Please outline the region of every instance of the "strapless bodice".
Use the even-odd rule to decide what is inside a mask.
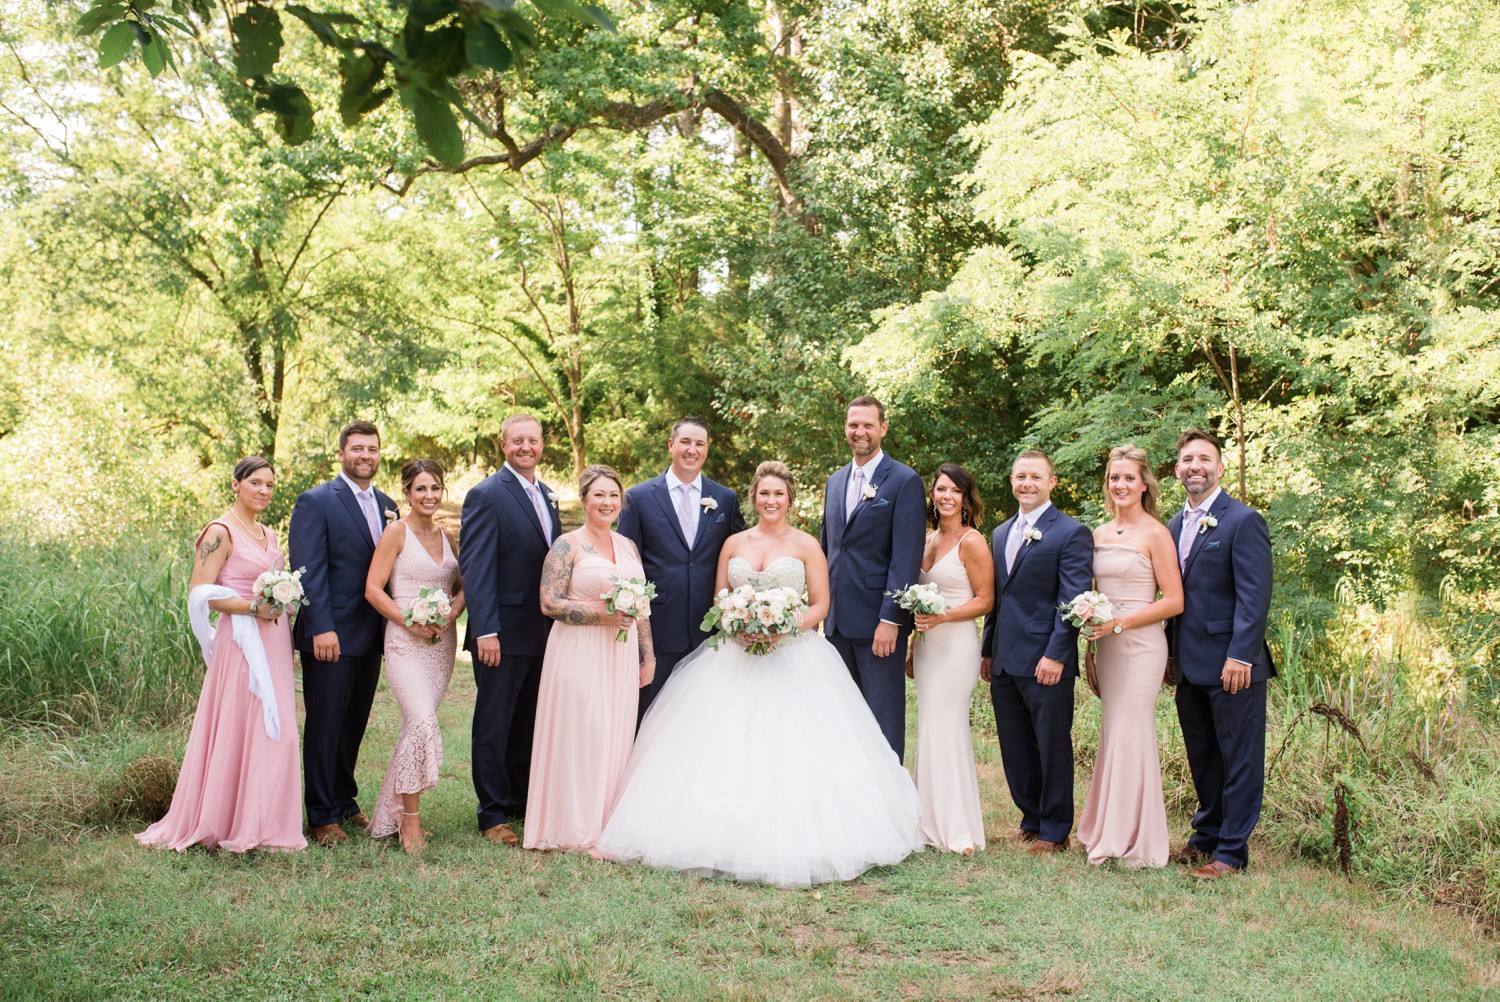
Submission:
[[[1140,608],[1155,601],[1158,593],[1158,584],[1150,558],[1127,544],[1099,543],[1095,547],[1094,572],[1097,587],[1113,604],[1124,609]]]
[[[744,558],[736,556],[729,559],[726,569],[729,586],[734,589],[748,583],[753,587],[789,587],[800,593],[804,591],[806,582],[805,566],[799,558],[792,556],[775,557],[764,569],[758,571]]]

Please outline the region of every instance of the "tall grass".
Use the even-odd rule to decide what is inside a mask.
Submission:
[[[186,602],[191,556],[186,537],[129,538],[104,546],[73,546],[54,541],[30,541],[10,530],[0,532],[0,724],[35,724],[72,729],[97,726],[126,717],[148,724],[169,724],[191,710],[201,684],[203,665],[187,620]]]

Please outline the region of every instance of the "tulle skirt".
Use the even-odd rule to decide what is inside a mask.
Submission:
[[[728,642],[716,651],[705,644],[678,665],[643,721],[616,805],[597,844],[607,858],[704,875],[792,887],[855,878],[872,866],[893,864],[921,849],[920,808],[915,786],[882,734],[837,652],[818,634],[807,634],[785,643],[765,656],[751,655]]]

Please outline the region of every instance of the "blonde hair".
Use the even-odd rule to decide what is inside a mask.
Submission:
[[[1153,517],[1157,516],[1157,499],[1159,495],[1159,483],[1150,466],[1144,450],[1132,444],[1127,443],[1111,449],[1108,456],[1102,486],[1105,509],[1112,519],[1116,514],[1116,506],[1108,485],[1109,469],[1116,460],[1135,462],[1140,477],[1145,486],[1141,502],[1143,511]]]
[[[789,504],[795,502],[796,494],[796,485],[790,470],[784,463],[776,460],[768,460],[759,464],[752,478],[749,489],[749,494],[752,506],[760,482],[767,477],[771,477],[782,480],[787,486]]]
[[[579,494],[580,502],[586,496],[593,485],[601,479],[608,479],[613,481],[623,494],[623,483],[618,473],[608,466],[603,464],[596,464],[585,468],[579,476]]]

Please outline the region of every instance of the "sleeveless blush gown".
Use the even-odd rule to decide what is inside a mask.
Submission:
[[[981,644],[976,622],[968,620],[942,624],[926,632],[925,639],[913,642],[913,671],[918,703],[918,733],[916,783],[921,803],[921,831],[926,844],[956,852],[984,849],[985,837],[969,717],[972,695],[979,678]],[[974,594],[957,545],[920,575],[919,582],[936,584],[942,592],[945,608],[952,609],[972,599]]]
[[[1092,864],[1116,857],[1129,866],[1165,866],[1169,852],[1169,835],[1163,799],[1156,726],[1156,700],[1162,684],[1167,656],[1167,641],[1162,623],[1132,629],[1097,641],[1096,668],[1102,704],[1099,744],[1090,785],[1077,831]],[[1131,547],[1117,544],[1097,544],[1094,567],[1096,586],[1119,610],[1137,609],[1156,601],[1158,588],[1150,558]]]
[[[453,671],[456,646],[456,625],[451,621],[434,644],[413,636],[403,627],[387,620],[384,642],[385,678],[402,712],[401,730],[371,818],[370,835],[379,838],[398,832],[404,808],[402,794],[421,793],[436,786],[444,754],[436,711],[446,692]],[[408,527],[403,547],[393,564],[389,580],[390,593],[397,605],[406,610],[415,602],[421,587],[440,588],[450,596],[458,573],[458,564],[445,533],[440,533],[443,559],[438,564]]]
[[[640,662],[636,627],[632,621],[626,642],[616,641],[616,628],[555,623],[550,631],[543,662],[537,706],[523,844],[528,849],[592,850],[618,795],[635,734],[638,704]],[[601,596],[612,587],[612,578],[641,578],[644,573],[631,542],[612,533],[616,559],[612,562],[601,554],[585,553],[576,560],[569,583],[567,600],[606,609]]]
[[[307,846],[302,830],[300,754],[297,740],[291,633],[287,615],[276,621],[257,620],[281,723],[280,741],[265,735],[261,702],[249,689],[247,661],[233,638],[231,616],[220,614],[197,708],[169,811],[162,819],[134,837],[143,845],[182,851],[195,843],[239,853],[253,849],[300,850]],[[215,581],[248,600],[256,577],[268,569],[283,569],[286,563],[269,528],[263,545],[242,528],[220,521],[231,537],[233,549]]]
[[[819,633],[807,632],[780,642],[768,655],[752,655],[727,640],[717,650],[705,643],[679,663],[642,722],[620,797],[597,846],[607,858],[702,875],[791,887],[854,878],[872,866],[893,864],[922,849],[918,799],[912,780],[889,745],[836,650]],[[758,573],[741,557],[727,563],[729,584],[805,588],[805,570],[800,559],[782,556]]]

